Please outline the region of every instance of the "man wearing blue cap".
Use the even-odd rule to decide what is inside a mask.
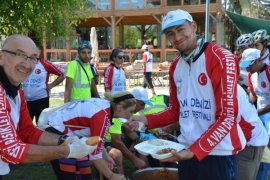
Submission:
[[[251,72],[251,77],[249,78],[248,87],[250,93],[250,97],[251,101],[255,102],[257,98],[258,94],[260,97],[263,93],[256,94],[263,89],[256,83],[268,82],[268,80],[266,79],[268,72],[269,71],[265,71],[267,66],[261,59],[261,51],[257,49],[253,48],[249,48],[245,50],[244,49],[240,63],[240,68],[242,69],[246,69],[250,74]],[[257,102],[258,109],[261,109],[260,100],[265,98],[260,98],[261,97],[258,98],[259,102]],[[255,94],[255,88],[259,88]],[[261,115],[265,113],[258,112],[260,116]],[[254,81],[258,81],[258,82],[256,82]],[[261,82],[259,82],[259,81],[263,81]]]
[[[253,48],[249,48],[243,52],[242,57],[240,64],[240,68],[244,68],[251,73],[251,76],[249,84],[250,98],[254,103],[257,99],[257,110],[260,117],[269,133],[269,120],[268,116],[270,111],[270,66],[263,62],[261,55],[261,51],[257,49]],[[260,166],[257,177],[257,180],[269,179],[270,169],[270,161],[269,159],[270,155],[269,144],[265,147]]]
[[[99,96],[96,85],[94,80],[94,76],[90,66],[89,63],[92,58],[91,56],[92,50],[92,49],[91,45],[89,41],[83,41],[79,44],[78,49],[78,55],[75,60],[72,61],[68,64],[66,72],[66,81],[64,97],[64,102],[68,102],[71,101],[84,99],[94,97],[99,97]]]
[[[237,179],[237,159],[236,154],[246,146],[246,140],[242,130],[237,122],[238,106],[236,95],[237,95],[238,62],[233,54],[227,50],[214,43],[205,42],[204,40],[196,35],[197,25],[189,13],[182,10],[175,10],[167,13],[162,22],[162,30],[161,34],[165,34],[170,43],[180,52],[171,65],[169,73],[170,87],[170,107],[160,113],[139,117],[141,121],[145,123],[149,129],[160,127],[179,121],[181,134],[178,137],[178,142],[185,146],[184,150],[178,152],[172,151],[173,156],[162,160],[164,162],[171,162],[180,161],[178,169],[179,173],[179,179],[191,180],[208,179],[222,180]]]

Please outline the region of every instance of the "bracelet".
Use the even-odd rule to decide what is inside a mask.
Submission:
[[[66,135],[62,135],[58,138],[58,142],[57,145],[60,145],[65,142],[65,140],[70,136]]]

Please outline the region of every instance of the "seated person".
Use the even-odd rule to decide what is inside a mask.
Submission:
[[[91,161],[101,174],[110,179],[126,179],[122,175],[113,173],[106,164],[105,159],[112,165],[114,164],[113,160],[103,151],[103,147],[108,129],[111,123],[111,118],[116,117],[120,117],[128,119],[134,112],[136,102],[132,94],[125,92],[115,94],[112,98],[108,92],[106,96],[110,101],[102,99],[94,98],[71,102],[65,104],[57,107],[44,110],[40,116],[39,123],[39,127],[49,126],[46,130],[60,134],[79,136],[98,136],[102,139],[93,153],[89,155]],[[89,179],[91,172],[87,171],[89,164],[85,160],[83,165],[75,159],[60,159],[51,162],[54,170],[58,179],[77,179],[77,169],[81,170],[80,179]]]
[[[106,138],[106,141],[114,148],[110,148],[109,154],[111,155],[116,162],[119,173],[124,173],[122,161],[122,155],[132,162],[133,165],[138,169],[144,168],[147,166],[146,162],[142,158],[146,157],[139,157],[135,154],[131,152],[129,148],[132,147],[131,143],[135,143],[135,144],[144,140],[155,138],[153,134],[143,133],[138,134],[135,132],[130,132],[121,120],[117,118],[113,118],[113,124],[110,128]],[[148,99],[148,95],[147,90],[141,87],[135,87],[131,92],[136,100],[136,107],[134,113],[140,112],[143,113],[155,113],[160,111],[166,108],[166,101],[169,98],[164,95],[157,95],[152,98],[153,103]],[[150,166],[160,166],[153,162],[150,158]],[[123,136],[126,137],[123,142]],[[116,150],[120,150],[120,152]]]

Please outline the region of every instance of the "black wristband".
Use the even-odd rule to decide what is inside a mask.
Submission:
[[[70,136],[66,135],[61,135],[58,140],[58,145],[60,145],[65,142],[65,140]]]

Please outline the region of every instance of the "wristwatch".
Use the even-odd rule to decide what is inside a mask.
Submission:
[[[66,139],[70,136],[66,135],[61,135],[58,140],[58,145],[60,145],[66,141]]]

